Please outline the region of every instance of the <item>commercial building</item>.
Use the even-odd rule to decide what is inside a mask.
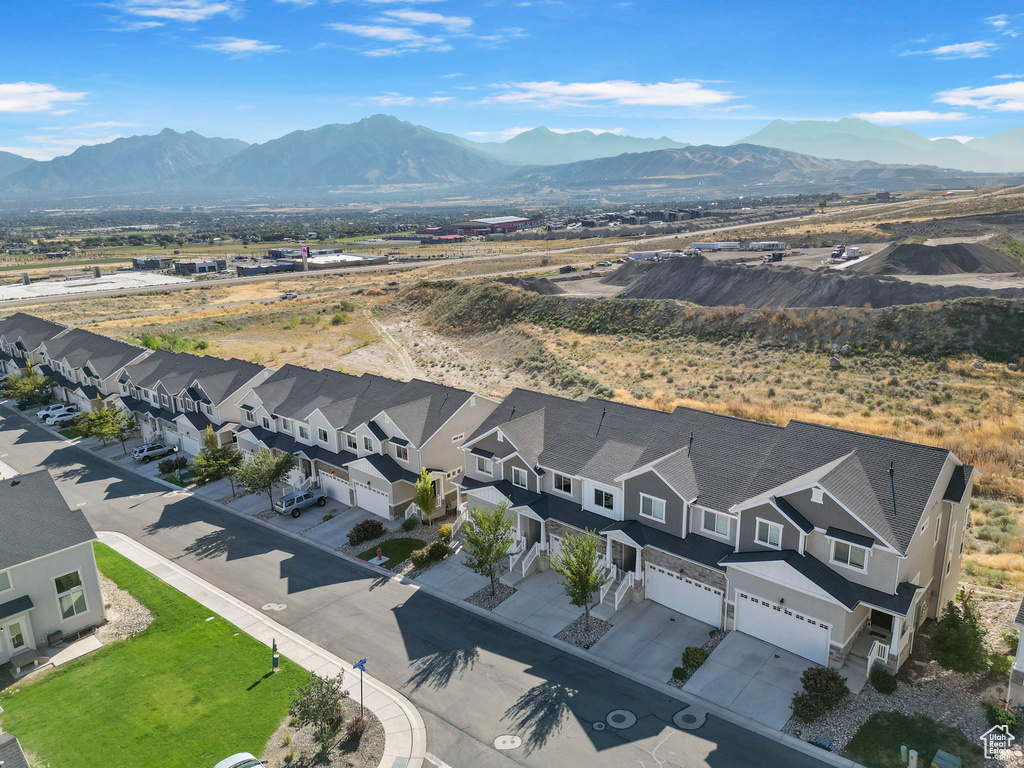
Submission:
[[[507,234],[538,226],[540,222],[534,218],[510,217],[499,217],[485,218],[420,229],[416,233],[433,237],[447,235],[478,236],[503,233]]]
[[[132,260],[132,269],[138,271],[145,271],[171,269],[174,265],[174,259],[167,257],[149,256],[151,257],[134,257]]]
[[[213,273],[226,269],[227,263],[225,259],[221,259],[211,258],[211,259],[187,261],[178,261],[174,263],[175,273],[181,275],[195,275]]]

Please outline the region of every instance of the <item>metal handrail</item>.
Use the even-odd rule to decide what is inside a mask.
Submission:
[[[599,603],[603,603],[608,592],[614,585],[616,580],[615,577],[614,567],[606,562],[605,563],[606,567],[603,573],[604,582],[600,588],[599,597]]]
[[[533,545],[526,554],[522,561],[522,575],[525,577],[530,567],[539,555],[540,549],[539,542]]]
[[[621,603],[628,591],[633,585],[633,571],[628,571],[615,592],[615,600],[614,607],[616,611],[619,609]]]

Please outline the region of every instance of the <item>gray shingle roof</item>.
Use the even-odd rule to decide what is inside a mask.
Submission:
[[[826,529],[825,535],[829,537],[870,549],[875,543],[873,538],[851,532],[835,527],[830,527]]]
[[[41,470],[0,481],[0,529],[4,535],[0,536],[0,570],[62,550],[77,544],[94,540],[96,535],[81,511],[70,509],[47,471]]]
[[[106,378],[149,351],[128,343],[79,329],[71,329],[65,333],[48,340],[45,345],[49,357],[54,360],[66,360],[73,368],[81,368],[90,362],[96,374],[102,378]]]
[[[943,496],[944,500],[957,504],[962,501],[966,490],[970,487],[974,470],[974,467],[970,465],[959,465],[955,467]]]
[[[38,347],[40,343],[57,335],[67,329],[68,327],[26,314],[18,312],[0,321],[0,336],[12,343],[22,341],[24,348],[30,351]]]
[[[6,768],[30,768],[28,761],[18,741],[12,734],[5,732],[0,732],[0,762]]]
[[[178,394],[186,390],[196,400],[205,399],[197,396],[203,394],[214,404],[221,402],[259,374],[263,367],[253,363],[232,358],[228,359],[157,350],[144,359],[129,366],[125,371],[133,385],[147,389],[154,389],[161,383],[170,394]],[[201,392],[193,387],[198,382]]]
[[[33,608],[34,604],[29,595],[24,595],[0,604],[0,620],[17,615]]]

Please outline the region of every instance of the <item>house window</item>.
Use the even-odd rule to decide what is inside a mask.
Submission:
[[[265,429],[270,429],[271,427],[271,423],[269,418],[267,417],[263,417],[262,420],[262,424]]]
[[[255,424],[255,418],[254,414],[250,411],[245,411],[245,421],[248,423]]]
[[[406,446],[395,445],[395,449],[396,457],[400,460],[404,462],[408,462],[408,450]]]
[[[730,518],[726,515],[715,512],[711,510],[705,510],[703,515],[702,526],[703,530],[720,536],[727,537],[730,535]]]
[[[208,404],[204,403],[202,407],[205,414],[209,416],[212,416],[213,410],[212,412],[212,407]]]
[[[757,527],[755,539],[757,543],[776,549],[781,549],[782,525],[759,519],[757,522]]]
[[[660,522],[665,522],[665,500],[646,495],[641,493],[640,496],[640,515]]]
[[[300,437],[305,440],[309,440],[309,432],[308,427],[299,424],[298,429],[298,433]]]
[[[165,407],[170,407],[170,400],[168,396],[163,393],[160,397],[161,404]]]
[[[87,611],[86,598],[79,571],[75,571],[54,579],[60,611],[63,619],[67,620]]]
[[[513,485],[523,488],[527,488],[527,473],[525,469],[521,467],[513,466],[511,472],[511,476]]]
[[[280,427],[282,431],[287,432],[292,432],[292,424],[291,420],[284,418],[280,418]]]
[[[839,541],[833,541],[833,549],[832,560],[837,563],[861,570],[865,568],[867,552],[865,548]]]
[[[346,443],[348,448],[352,450],[358,450],[358,442],[356,436],[347,433],[346,438]]]
[[[614,510],[614,496],[612,493],[599,489],[594,489],[594,502],[597,507],[606,509],[607,510]]]
[[[493,475],[493,461],[488,458],[480,456],[476,456],[476,468],[478,472],[488,475]]]
[[[561,474],[555,473],[552,480],[554,490],[566,494],[571,495],[573,491],[572,488],[572,480],[571,478]]]
[[[363,441],[363,446],[365,451],[373,452],[374,448],[373,439],[368,436],[364,436]]]
[[[0,593],[4,592],[12,588],[12,584],[9,571],[0,571]]]
[[[323,443],[328,443],[328,432],[322,428],[318,428],[317,433],[318,431],[318,439]]]

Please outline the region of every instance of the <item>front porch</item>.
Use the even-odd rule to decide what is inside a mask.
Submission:
[[[914,632],[909,627],[908,619],[891,612],[870,608],[866,622],[854,636],[847,649],[845,657],[841,659],[840,673],[846,677],[852,690],[859,692],[867,680],[872,669],[877,666],[895,674],[909,650]]]

